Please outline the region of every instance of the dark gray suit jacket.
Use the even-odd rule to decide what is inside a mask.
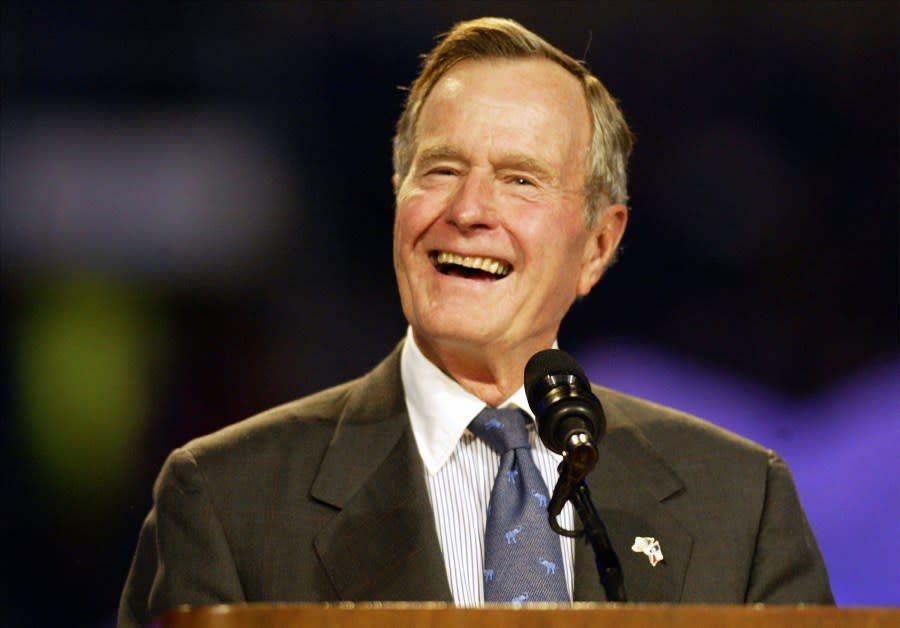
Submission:
[[[173,452],[163,467],[154,489],[155,503],[144,524],[118,610],[120,627],[143,622],[177,605],[251,601],[321,602],[326,601],[452,601],[424,479],[424,471],[409,423],[400,376],[398,348],[367,376],[272,410],[193,441]],[[776,455],[730,433],[676,411],[597,387],[608,421],[608,432],[600,446],[600,461],[587,481],[621,563],[629,601],[712,603],[832,603],[825,567],[786,466]],[[590,546],[576,540],[574,599],[604,601]],[[646,556],[630,550],[636,536],[652,536],[659,540],[665,560],[653,568]]]

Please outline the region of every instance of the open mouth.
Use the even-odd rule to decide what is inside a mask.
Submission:
[[[469,256],[463,256],[452,253],[440,251],[433,251],[430,256],[435,266],[442,274],[470,279],[489,280],[496,280],[501,279],[509,274],[511,270],[510,264],[491,258]]]

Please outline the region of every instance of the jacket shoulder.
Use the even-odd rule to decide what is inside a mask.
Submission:
[[[236,448],[245,448],[259,442],[280,441],[299,430],[310,435],[319,432],[328,433],[332,432],[353,389],[359,380],[353,380],[274,407],[210,433],[191,440],[182,447],[196,457],[204,457],[213,455],[217,452],[231,452]]]
[[[638,432],[667,459],[687,457],[691,452],[721,451],[730,455],[741,453],[748,456],[765,460],[773,456],[773,452],[746,438],[689,413],[607,388],[594,386],[594,391],[600,400],[607,418],[609,434],[621,430]]]
[[[403,395],[399,372],[400,345],[370,372],[360,377],[287,403],[280,405],[191,441],[182,448],[196,457],[211,457],[218,454],[235,455],[237,451],[252,450],[259,447],[288,447],[308,451],[314,446],[326,447],[335,431],[345,424],[379,422],[397,416],[398,408],[403,406]]]

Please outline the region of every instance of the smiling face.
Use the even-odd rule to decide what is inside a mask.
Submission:
[[[576,78],[550,60],[531,59],[463,61],[452,68],[436,84],[422,107],[416,130],[416,150],[409,173],[402,182],[395,179],[396,203],[393,256],[403,310],[425,355],[446,371],[447,355],[529,355],[552,345],[562,319],[576,297],[587,294],[602,274],[624,228],[625,207],[606,209],[590,230],[586,227],[584,203],[585,159],[591,136],[591,121],[583,90]]]

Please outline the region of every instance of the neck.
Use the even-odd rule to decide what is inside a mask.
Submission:
[[[425,357],[458,383],[464,389],[492,407],[496,407],[508,399],[523,385],[525,364],[537,352],[552,346],[553,339],[525,343],[512,347],[471,346],[461,342],[436,342],[424,338],[413,330],[414,336],[418,347]]]

